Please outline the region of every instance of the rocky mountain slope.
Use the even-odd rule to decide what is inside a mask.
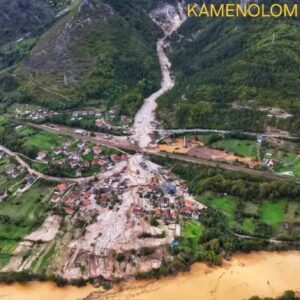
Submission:
[[[29,35],[33,35],[42,29],[53,21],[55,17],[55,10],[51,6],[48,1],[44,0],[34,1],[36,0],[2,0],[0,3],[0,46],[5,44],[8,42],[12,42]]]
[[[29,47],[26,60],[22,56],[22,63],[14,67],[18,80],[14,79],[13,89],[3,92],[2,102],[8,103],[25,100],[31,103],[38,103],[53,108],[71,108],[76,106],[93,105],[110,107],[117,104],[120,113],[133,114],[140,106],[144,97],[149,94],[158,86],[160,79],[160,70],[156,55],[155,39],[161,32],[157,26],[153,23],[147,13],[150,3],[146,2],[136,6],[130,1],[118,1],[84,0],[77,3],[71,11],[57,21]],[[2,82],[12,81],[7,79],[8,75],[3,72]]]

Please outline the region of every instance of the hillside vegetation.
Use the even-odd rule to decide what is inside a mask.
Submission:
[[[292,113],[294,118],[282,121],[269,120],[271,124],[296,132],[299,131],[300,83],[299,73],[300,69],[300,22],[296,19],[273,19],[261,18],[257,19],[241,18],[228,19],[224,18],[189,18],[179,31],[180,43],[178,36],[174,36],[171,55],[174,70],[176,77],[176,87],[160,100],[160,111],[159,116],[171,127],[209,127],[258,131],[264,128],[267,114],[257,110],[255,108],[274,106],[280,107]],[[232,109],[232,102],[237,102],[243,107],[239,109]]]
[[[160,32],[158,28],[151,20],[147,13],[152,2],[140,1],[140,6],[134,6],[133,1],[115,1],[87,0],[79,4],[69,13],[60,19],[36,41],[28,45],[28,40],[19,46],[25,48],[25,54],[18,61],[23,61],[15,66],[13,72],[18,77],[13,77],[4,71],[0,77],[0,85],[2,93],[2,106],[6,107],[15,102],[25,102],[41,104],[56,109],[68,109],[80,106],[93,106],[109,108],[116,105],[119,113],[133,115],[140,106],[144,97],[148,95],[158,87],[160,79],[160,70],[156,54],[155,42]]]

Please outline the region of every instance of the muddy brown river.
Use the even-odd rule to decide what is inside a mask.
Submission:
[[[231,300],[248,299],[251,295],[270,296],[277,296],[289,289],[300,292],[300,252],[291,252],[275,253],[260,252],[248,254],[239,254],[234,256],[230,262],[226,262],[220,267],[216,267],[210,268],[204,264],[198,263],[192,266],[191,272],[182,274],[175,276],[154,281],[132,282],[124,284],[117,290],[116,289],[102,294],[95,295],[89,299],[114,300],[182,300],[186,299],[193,300]],[[90,286],[81,288],[71,287],[58,288],[54,283],[42,283],[35,282],[27,284],[0,285],[0,300],[74,300],[81,299],[88,296],[92,292],[98,290]]]

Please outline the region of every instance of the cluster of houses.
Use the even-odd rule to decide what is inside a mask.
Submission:
[[[44,108],[38,108],[26,109],[28,108],[23,109],[19,107],[20,108],[16,108],[16,113],[17,117],[27,120],[32,121],[41,121],[45,120],[46,117],[50,117],[54,115],[58,115],[59,113],[54,111],[50,111]]]
[[[2,172],[8,177],[6,178],[15,179],[16,179],[17,183],[13,183],[15,182],[14,180],[11,187],[6,186],[6,187],[0,190],[0,203],[8,198],[12,191],[12,187],[16,187],[18,189],[14,192],[21,193],[22,193],[29,189],[33,183],[37,180],[37,177],[27,173],[25,168],[23,166],[11,164],[8,167],[4,168]],[[1,152],[0,152],[0,157],[2,158],[6,156]]]
[[[99,145],[88,143],[84,141],[80,141],[73,143],[69,141],[66,141],[59,147],[54,148],[50,154],[49,154],[44,151],[40,151],[35,159],[41,161],[46,161],[48,154],[50,156],[47,161],[51,161],[54,165],[66,166],[67,165],[76,170],[77,176],[81,176],[81,171],[86,170],[93,167],[96,167],[103,171],[112,169],[115,163],[127,159],[127,155],[123,154],[119,154],[103,155],[102,153],[103,149]]]
[[[95,118],[95,125],[100,128],[106,128],[110,130],[116,130],[121,128],[124,129],[129,128],[130,125],[132,121],[127,115],[121,115],[120,120],[120,122],[121,126],[117,126],[110,124],[113,123],[116,119],[116,112],[114,109],[110,110],[109,111],[104,113],[102,112],[98,109],[89,109],[91,110],[86,110],[76,111],[72,112],[71,119],[71,121],[75,121],[77,120],[79,121],[87,117],[91,117]]]
[[[133,120],[127,117],[129,116],[125,115],[121,115],[120,118],[120,126],[117,126],[111,125],[109,120],[112,118],[106,117],[99,118],[95,120],[95,125],[100,128],[106,128],[109,130],[116,130],[122,128],[120,129],[125,129],[125,130],[129,128],[132,121]]]
[[[76,212],[84,212],[88,211],[90,215],[98,215],[101,208],[105,208],[112,209],[116,204],[121,202],[116,192],[113,188],[100,188],[96,186],[93,182],[84,184],[79,187],[71,184],[61,183],[56,186],[53,197],[51,201],[53,203],[58,204],[63,207],[65,214],[72,216]]]
[[[139,203],[132,208],[132,213],[141,216],[148,214],[164,222],[165,224],[178,223],[180,219],[191,219],[198,220],[200,213],[200,205],[195,201],[186,197],[182,190],[186,186],[184,182],[170,183],[159,184],[159,177],[154,175],[149,186],[140,186],[138,190]]]
[[[23,177],[24,177],[22,181],[22,185],[29,185],[33,184],[36,179],[36,176],[29,174],[27,174],[24,178],[25,173],[26,175],[26,170],[23,166],[19,165],[11,165],[5,169],[5,174],[10,178],[15,179],[22,176]]]
[[[128,187],[128,183],[125,179],[120,183],[120,174],[116,173],[105,181],[101,186],[94,182],[87,183],[78,187],[71,184],[62,183],[57,185],[52,202],[61,204],[66,214],[71,216],[76,212],[89,212],[90,215],[98,215],[103,208],[112,209],[122,202],[121,196]],[[162,221],[166,224],[178,223],[180,219],[191,219],[198,220],[200,213],[200,207],[197,202],[177,193],[177,187],[173,184],[156,185],[157,180],[154,176],[152,185],[146,186],[140,186],[137,193],[140,200],[131,207],[129,213],[138,217],[151,216]]]
[[[14,179],[24,174],[25,172],[25,168],[23,166],[17,165],[12,165],[10,166],[5,170],[5,174],[9,177]]]
[[[65,214],[72,216],[77,213],[87,220],[98,216],[105,211],[113,209],[117,211],[122,203],[126,205],[127,217],[140,218],[146,218],[149,220],[159,220],[165,224],[178,224],[180,220],[198,220],[203,205],[194,200],[189,194],[187,184],[185,181],[180,180],[168,170],[158,169],[151,169],[151,166],[143,160],[136,164],[131,160],[125,160],[126,156],[113,154],[110,158],[111,162],[117,163],[122,161],[111,170],[105,173],[97,180],[90,181],[81,185],[61,183],[57,185],[52,202],[64,210]],[[148,179],[143,183],[138,183],[132,178],[139,178],[143,175]]]
[[[124,133],[130,133],[130,125],[133,120],[126,115],[122,115],[119,117],[114,109],[112,109],[107,112],[103,112],[96,108],[92,109],[82,110],[73,111],[70,115],[70,121],[80,121],[87,118],[91,119],[95,121],[95,126],[99,128],[111,130],[124,130]],[[25,107],[21,106],[16,108],[16,116],[17,118],[29,121],[42,122],[48,117],[52,117],[60,114],[59,112],[51,111],[44,108],[36,107],[29,107],[26,105]],[[89,133],[83,130],[78,134],[82,135],[86,135]],[[120,126],[114,125],[116,123]]]
[[[98,117],[102,116],[102,113],[97,109],[88,109],[90,110],[85,110],[73,111],[71,117],[72,119],[70,120],[80,120],[84,117],[94,117],[94,116]]]

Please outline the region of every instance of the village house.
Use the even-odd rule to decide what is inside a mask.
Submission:
[[[165,208],[169,207],[170,202],[168,198],[164,197],[163,197],[160,202],[160,206],[163,208]]]
[[[83,155],[86,155],[90,153],[91,151],[92,150],[88,147],[84,147],[83,151]]]
[[[77,129],[73,132],[76,134],[81,136],[85,136],[89,134],[88,133],[86,130],[81,129]]]
[[[27,185],[29,185],[33,184],[36,179],[36,177],[31,175],[26,176],[23,180]]]
[[[95,125],[98,127],[105,127],[109,124],[107,122],[103,117],[102,119],[98,119],[95,121]]]
[[[85,146],[85,142],[84,141],[80,141],[77,143],[77,147],[82,151],[83,150]]]
[[[66,184],[64,183],[59,183],[61,184],[57,184],[54,191],[54,194],[58,194],[59,195],[63,194],[66,190]]]
[[[112,154],[110,157],[111,161],[115,163],[119,162],[122,158],[120,155],[116,154]]]
[[[74,214],[74,209],[70,208],[71,207],[66,207],[64,210],[66,214],[71,216],[72,215]]]
[[[46,156],[47,158],[47,153],[43,151],[39,151],[38,153],[38,157],[37,155],[36,160],[41,161],[45,160]]]
[[[96,155],[100,155],[102,151],[101,147],[99,145],[95,145],[93,148],[93,153]]]
[[[61,148],[56,148],[53,150],[53,154],[57,156],[61,154],[63,151]]]
[[[176,185],[170,184],[162,184],[164,185],[160,185],[162,186],[160,187],[162,191],[166,194],[174,195],[176,192]]]
[[[144,212],[142,208],[138,206],[134,206],[132,209],[132,213],[138,216],[143,216],[144,214]]]
[[[7,176],[12,177],[10,178],[15,178],[19,176],[20,174],[15,167],[8,167],[10,168],[6,169],[6,172],[5,172]]]

